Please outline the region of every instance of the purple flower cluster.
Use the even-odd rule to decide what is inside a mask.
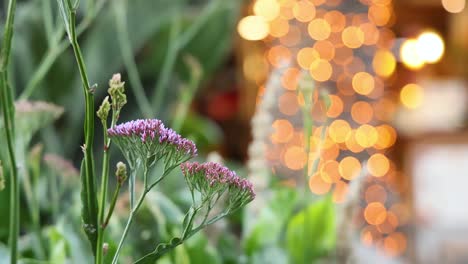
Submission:
[[[165,144],[176,148],[176,149],[191,157],[196,156],[197,152],[197,149],[194,143],[190,140],[183,138],[173,130],[165,127],[161,121],[157,119],[140,119],[138,120],[130,121],[116,126],[107,130],[110,137],[136,137],[140,139],[142,143],[147,144],[158,143],[161,145]]]
[[[245,179],[241,178],[234,172],[216,162],[199,163],[197,162],[186,162],[181,165],[181,169],[186,178],[194,178],[196,179],[191,179],[199,189],[206,188],[212,188],[220,186],[226,186],[230,188],[233,188],[239,191],[239,194],[244,194],[249,201],[255,198],[255,194],[253,188],[252,183]],[[205,187],[203,183],[207,183]]]

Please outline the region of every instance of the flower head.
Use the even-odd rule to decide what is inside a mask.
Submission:
[[[30,137],[40,129],[46,126],[52,122],[57,119],[63,114],[64,110],[62,107],[50,103],[39,101],[31,101],[21,100],[16,102],[15,101],[16,117],[16,125],[21,135],[26,135]]]
[[[109,82],[109,87],[108,92],[111,98],[112,102],[112,107],[114,111],[118,113],[127,102],[127,98],[125,94],[125,87],[124,89],[125,82],[121,82],[121,76],[118,72],[118,74],[114,74],[112,78]]]
[[[193,142],[184,138],[171,129],[165,127],[163,123],[157,119],[141,119],[124,123],[108,129],[108,134],[119,147],[125,156],[131,168],[140,162],[152,161],[150,163],[159,160],[163,160],[165,165],[169,167],[180,164],[197,155],[197,148]]]
[[[55,154],[45,154],[43,158],[44,162],[48,168],[55,172],[59,175],[64,177],[65,180],[72,181],[79,178],[79,172],[69,160],[67,160],[60,156]]]
[[[187,162],[180,165],[187,183],[191,191],[195,190],[201,193],[202,197],[202,200],[217,200],[221,195],[226,194],[228,203],[227,208],[228,211],[232,211],[237,209],[253,200],[255,198],[255,194],[252,185],[248,180],[241,178],[233,171],[232,171],[218,163],[212,162],[203,163],[193,162]]]
[[[125,180],[126,180],[128,176],[127,175],[127,169],[126,165],[122,162],[118,162],[116,166],[116,173],[115,173],[117,180],[118,184],[122,185]]]

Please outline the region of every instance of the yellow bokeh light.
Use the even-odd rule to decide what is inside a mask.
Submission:
[[[352,130],[346,140],[345,144],[347,149],[352,152],[354,153],[358,153],[363,151],[365,149],[357,143],[355,136],[355,130]]]
[[[331,31],[331,27],[329,23],[324,19],[319,18],[311,21],[308,26],[308,32],[311,38],[317,40],[323,40],[327,39],[330,35]]]
[[[323,59],[317,59],[319,60],[314,60],[310,66],[309,71],[313,79],[319,82],[324,82],[329,80],[332,74],[333,69],[332,68],[331,64],[327,61]]]
[[[351,128],[349,124],[349,123],[344,120],[340,119],[337,119],[332,122],[329,127],[328,132],[330,137],[334,142],[339,143],[344,143],[349,135]]]
[[[307,162],[307,155],[304,150],[303,148],[296,146],[290,146],[286,151],[284,155],[284,162],[287,167],[292,170],[299,170],[303,168]]]
[[[390,166],[390,162],[386,156],[380,153],[376,153],[378,154],[373,154],[368,160],[367,164],[367,168],[370,174],[376,177],[381,177],[385,175],[389,170]]]
[[[289,29],[289,24],[288,20],[282,18],[278,18],[274,20],[269,22],[269,33],[271,36],[279,38],[280,37],[284,36],[288,33]]]
[[[363,101],[359,101],[355,103],[354,103],[351,109],[351,113],[352,119],[356,122],[360,124],[364,124],[368,123],[372,120],[373,114],[373,110],[372,106],[368,103]]]
[[[357,177],[359,174],[361,170],[361,165],[359,161],[359,160],[354,157],[350,156],[343,158],[339,163],[339,172],[341,176],[342,177],[347,180],[351,180]]]
[[[364,124],[357,128],[356,131],[355,137],[358,144],[363,147],[366,148],[372,147],[377,141],[378,139],[378,135],[377,131],[374,127],[370,125]]]
[[[404,86],[400,92],[400,100],[403,105],[408,108],[413,109],[417,108],[422,105],[424,97],[424,93],[423,88],[416,84],[408,84]]]
[[[397,135],[395,129],[392,127],[386,124],[376,127],[376,128],[378,135],[378,141],[375,143],[374,148],[379,149],[385,149],[391,147],[396,141]]]
[[[396,68],[396,60],[393,54],[388,50],[378,50],[375,54],[372,63],[373,68],[376,74],[383,77],[387,77],[391,76],[394,72]]]
[[[291,140],[293,136],[294,128],[291,123],[287,120],[283,119],[278,119],[280,120],[275,120],[272,126],[275,130],[271,137],[273,143],[286,143]]]
[[[302,0],[297,2],[296,2],[293,7],[293,12],[294,16],[298,21],[303,22],[308,22],[315,18],[316,11],[315,7],[310,1],[306,0]]]
[[[416,44],[418,55],[421,58],[427,63],[435,63],[439,61],[442,57],[444,53],[445,47],[444,42],[441,36],[435,32],[427,31],[429,32],[424,32],[418,36]]]
[[[413,69],[419,69],[423,67],[425,63],[424,59],[419,56],[417,40],[413,39],[412,39],[405,40],[400,49],[400,57],[402,61],[408,68]]]
[[[299,50],[299,52],[297,54],[297,61],[300,67],[304,69],[309,69],[311,64],[316,60],[320,59],[320,55],[319,54],[315,49],[306,47]]]
[[[380,34],[378,28],[372,23],[364,23],[359,25],[359,28],[363,31],[364,35],[364,40],[363,44],[366,45],[374,45],[378,42]]]
[[[254,3],[253,10],[253,11],[255,15],[263,17],[266,21],[271,21],[278,17],[280,12],[280,6],[277,0],[258,0]]]
[[[445,10],[451,13],[459,13],[463,11],[465,7],[466,3],[466,0],[442,0],[442,4]]]
[[[364,32],[358,27],[354,26],[350,26],[350,27],[345,28],[342,33],[342,40],[344,45],[350,48],[356,49],[362,46],[364,42]]]
[[[358,72],[353,76],[352,83],[353,89],[358,93],[363,95],[367,95],[371,93],[374,89],[375,83],[373,76],[366,72]]]
[[[239,21],[237,28],[238,32],[242,38],[253,41],[257,40],[261,40],[268,36],[269,32],[269,26],[267,22],[263,17],[259,16],[246,16]]]

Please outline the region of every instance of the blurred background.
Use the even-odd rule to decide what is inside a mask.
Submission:
[[[202,158],[221,161],[253,181],[258,198],[242,212],[206,231],[161,263],[442,263],[468,263],[468,194],[466,190],[468,171],[468,69],[468,9],[466,0],[252,0],[245,1],[199,0],[82,0],[79,12],[80,41],[91,82],[96,84],[96,105],[105,97],[108,81],[114,72],[121,72],[126,83],[129,102],[122,113],[121,121],[156,117],[197,143]],[[21,0],[18,4],[12,63],[11,79],[18,100],[46,101],[64,107],[64,114],[52,125],[46,126],[33,136],[24,159],[32,159],[37,151],[61,160],[42,159],[42,170],[32,189],[41,205],[39,218],[50,248],[62,246],[68,249],[65,257],[79,264],[86,255],[79,227],[79,207],[73,193],[79,191],[74,170],[81,160],[82,128],[84,106],[78,73],[54,0]],[[188,203],[188,194],[181,177],[173,176],[152,197],[157,203],[146,208],[127,250],[138,255],[151,249],[150,241],[169,238]],[[65,190],[62,198],[64,213],[56,215],[48,197],[51,176]],[[6,249],[8,217],[1,217],[0,224],[0,256]],[[35,249],[33,238],[24,235],[22,249],[33,257],[42,249]],[[24,207],[24,234],[35,228],[34,219]],[[0,193],[0,211],[8,212],[8,187]],[[305,88],[313,92],[312,109],[306,109]],[[31,197],[25,189],[22,200],[27,204]],[[113,162],[123,159],[117,152],[112,155]],[[101,136],[96,134],[96,146],[102,146]],[[306,260],[295,257],[309,251]],[[123,200],[119,205],[123,213],[127,205]],[[0,14],[4,22],[5,9],[2,5]],[[117,220],[113,229],[122,229]]]

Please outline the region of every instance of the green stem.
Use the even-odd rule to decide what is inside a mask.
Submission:
[[[48,50],[28,82],[24,91],[20,94],[19,99],[24,100],[30,97],[48,72],[58,57],[69,47],[70,43],[67,39],[62,40],[60,43],[56,43],[63,37],[64,31],[62,27],[59,27],[54,35],[56,37],[53,45],[49,46]],[[91,15],[85,18],[78,26],[76,33],[78,37],[89,27],[100,11],[104,6],[107,0],[101,0],[96,4],[96,8],[95,12]]]
[[[109,222],[115,208],[115,207],[119,194],[122,185],[118,184],[116,189],[114,192],[107,215],[102,225],[102,227],[104,230],[107,226]]]
[[[90,86],[82,53],[78,42],[76,28],[76,6],[72,6],[71,1],[69,0],[67,2],[68,21],[69,27],[67,31],[69,33],[69,37],[74,53],[79,70],[81,79],[83,86],[83,91],[85,99],[85,113],[84,130],[85,142],[83,149],[85,158],[84,161],[85,166],[84,183],[86,191],[86,201],[90,219],[93,223],[98,224],[98,207],[97,200],[95,195],[96,191],[95,183],[93,150],[94,132],[94,95]],[[97,225],[96,226],[97,237],[101,231]]]
[[[51,10],[52,10],[51,4],[51,0],[42,0],[42,6],[41,4],[42,12],[42,17],[44,21],[44,26],[47,40],[48,44],[49,47],[53,45],[54,41],[53,32],[53,18]]]
[[[12,92],[8,84],[8,74],[7,69],[11,50],[11,46],[13,35],[14,20],[16,5],[16,0],[10,0],[8,6],[7,17],[4,29],[3,45],[0,54],[0,94],[4,118],[4,124],[7,140],[7,145],[10,164],[10,184],[11,188],[10,205],[9,242],[10,250],[10,264],[16,264],[18,259],[18,241],[19,233],[20,211],[20,200],[19,183],[16,159],[14,149],[14,108]]]
[[[116,251],[114,257],[112,261],[112,264],[117,264],[118,259],[124,242],[128,234],[128,232],[135,216],[138,210],[142,204],[147,193],[148,193],[149,189],[145,189],[143,193],[141,195],[137,203],[133,209],[131,209],[131,212],[127,221],[124,231],[122,235]]]
[[[95,264],[102,264],[103,250],[102,243],[103,245],[104,228],[105,230],[104,219],[105,209],[107,197],[108,184],[109,172],[109,161],[110,157],[109,154],[110,140],[107,135],[107,121],[103,120],[102,122],[104,139],[103,142],[104,142],[103,159],[102,163],[101,186],[99,210],[98,221],[98,227],[100,230],[97,237],[96,255],[96,259]],[[114,117],[112,122],[114,122]]]

